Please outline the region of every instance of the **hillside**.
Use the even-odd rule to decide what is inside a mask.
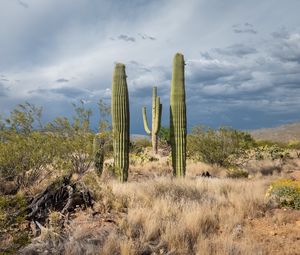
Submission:
[[[287,142],[293,140],[300,140],[300,121],[299,123],[295,123],[283,125],[277,127],[271,128],[266,128],[254,130],[250,132],[253,136],[256,139],[263,140],[267,140],[279,142]]]

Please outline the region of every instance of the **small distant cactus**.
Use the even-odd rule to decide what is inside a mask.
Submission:
[[[105,153],[105,149],[104,148],[105,144],[105,140],[101,138],[101,134],[96,134],[94,138],[93,144],[93,148],[94,164],[96,172],[100,177],[102,175],[103,169]]]
[[[184,66],[185,64],[183,54],[177,53],[174,58],[173,62],[172,79],[171,84],[170,107],[170,139],[172,150],[172,158],[173,172],[175,176],[185,176],[186,164],[186,131],[187,133],[186,124],[186,114],[185,91]]]
[[[147,120],[146,107],[143,107],[142,111],[143,113],[143,118],[144,128],[147,134],[152,136],[152,145],[153,151],[156,155],[157,154],[158,148],[158,137],[157,135],[160,129],[162,110],[162,105],[160,102],[160,98],[157,94],[157,87],[153,87],[152,100],[152,130],[150,130],[148,124]]]
[[[112,98],[111,102],[112,120],[113,141],[114,159],[114,166],[115,170],[118,175],[120,181],[123,182],[127,181],[128,176],[129,158],[129,144],[130,140],[129,133],[130,124],[129,107],[128,89],[126,80],[125,65],[118,63],[115,67],[112,84]]]

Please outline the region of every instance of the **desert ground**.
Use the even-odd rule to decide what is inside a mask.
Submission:
[[[93,195],[94,202],[93,206],[85,209],[79,207],[69,214],[51,211],[40,230],[36,230],[35,224],[26,221],[11,227],[18,229],[9,231],[1,231],[1,254],[9,254],[9,250],[16,252],[12,247],[17,238],[12,235],[17,232],[27,233],[29,239],[17,249],[22,254],[161,254],[299,254],[300,240],[300,210],[278,207],[266,194],[271,183],[277,179],[290,178],[300,181],[300,161],[297,157],[289,159],[283,164],[276,160],[250,161],[246,167],[249,172],[248,178],[226,178],[226,169],[198,162],[188,161],[187,168],[187,176],[183,178],[173,178],[168,156],[155,155],[155,161],[139,162],[131,162],[129,173],[129,179],[127,183],[121,183],[114,179],[113,174],[108,170],[109,160],[101,177],[96,174],[93,168],[89,169],[84,175],[79,176],[75,174],[71,177],[73,182],[82,182],[90,189]],[[44,179],[38,185],[25,190],[20,190],[19,193],[36,194],[44,190],[55,177]],[[210,173],[212,177],[201,177],[201,173],[206,171]]]

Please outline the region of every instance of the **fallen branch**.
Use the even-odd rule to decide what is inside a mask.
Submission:
[[[24,214],[26,219],[36,221],[43,223],[48,217],[50,211],[57,211],[63,214],[66,214],[74,211],[78,207],[86,208],[88,207],[92,207],[94,202],[92,196],[90,192],[83,183],[79,181],[71,184],[71,176],[66,176],[49,185],[44,191],[35,196],[25,210]]]

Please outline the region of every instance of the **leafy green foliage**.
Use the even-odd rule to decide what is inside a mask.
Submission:
[[[30,234],[28,228],[26,228],[25,214],[21,212],[23,212],[27,205],[27,203],[23,195],[18,194],[14,196],[0,196],[0,254],[16,254],[18,250],[29,242],[30,238]]]
[[[274,200],[282,207],[287,207],[300,210],[300,182],[298,181],[287,179],[282,179],[276,181],[272,183],[267,193],[267,196]]]
[[[58,157],[56,161],[56,168],[60,168],[69,170],[76,173],[82,174],[87,171],[90,167],[93,161],[93,141],[94,135],[90,129],[90,118],[92,111],[86,108],[82,100],[79,105],[73,104],[75,112],[72,123],[69,119],[59,117],[57,118],[46,126],[47,131],[53,133],[59,139],[59,143],[57,146]]]
[[[42,126],[41,122],[42,112],[42,108],[34,105],[27,102],[23,103],[25,104],[19,104],[16,108],[12,110],[9,118],[5,119],[3,127],[3,130],[5,126],[9,127],[9,130],[14,131],[19,133],[28,134],[34,130],[34,127],[38,127],[41,128]]]
[[[147,138],[138,138],[132,141],[131,140],[130,147],[130,152],[134,154],[139,154],[144,152],[147,147],[151,147],[151,141]]]
[[[42,168],[51,163],[54,157],[57,153],[56,149],[57,140],[53,135],[44,133],[36,132],[32,132],[26,135],[15,133],[11,133],[5,136],[5,142],[0,142],[0,176],[8,180],[12,180],[18,175],[22,176],[22,181],[24,185],[28,182],[31,182],[37,179]]]
[[[35,126],[42,128],[41,127],[41,117],[42,109],[28,103],[23,104],[25,105],[20,104],[12,111],[10,116],[4,120],[2,119],[3,124],[0,133],[0,177],[4,178],[7,180],[12,180],[17,176],[22,177],[18,179],[24,184],[35,180],[38,176],[41,169],[51,162],[55,152],[55,145],[54,147],[55,140],[51,139],[50,134],[43,132],[39,132],[35,130]]]
[[[18,180],[20,185],[27,186],[35,182],[40,176],[42,172],[53,170],[57,171],[83,173],[89,169],[94,159],[93,150],[93,141],[94,135],[90,128],[90,118],[92,111],[86,107],[83,101],[78,104],[73,104],[75,113],[72,119],[64,117],[59,117],[46,125],[42,125],[42,108],[37,107],[28,103],[18,105],[6,119],[0,119],[0,178],[4,178],[4,180]],[[102,129],[109,137],[109,126],[108,121],[102,121],[99,125]],[[106,106],[102,102],[101,107]]]
[[[269,141],[256,141],[254,150],[255,152],[255,158],[258,160],[269,159],[267,158],[274,160],[280,159],[280,160],[284,161],[289,158],[290,158],[290,148],[286,144]]]
[[[202,126],[198,126],[192,129],[192,133],[188,137],[188,142],[187,147],[188,155],[191,159],[202,161],[209,164],[213,164],[224,167],[227,167],[235,165],[235,160],[246,153],[246,151],[253,147],[254,141],[250,134],[240,131],[225,127],[222,127],[216,130],[208,128]]]
[[[111,155],[113,151],[112,137],[111,126],[108,120],[108,116],[110,115],[111,111],[111,106],[107,104],[104,100],[100,99],[98,103],[98,106],[101,118],[99,124],[99,133],[98,133],[94,136],[93,147],[94,166],[96,171],[98,175],[102,174],[105,158]]]
[[[168,144],[170,144],[170,128],[168,127],[164,127],[162,126],[159,131],[158,133],[158,137],[160,141],[160,142]]]

